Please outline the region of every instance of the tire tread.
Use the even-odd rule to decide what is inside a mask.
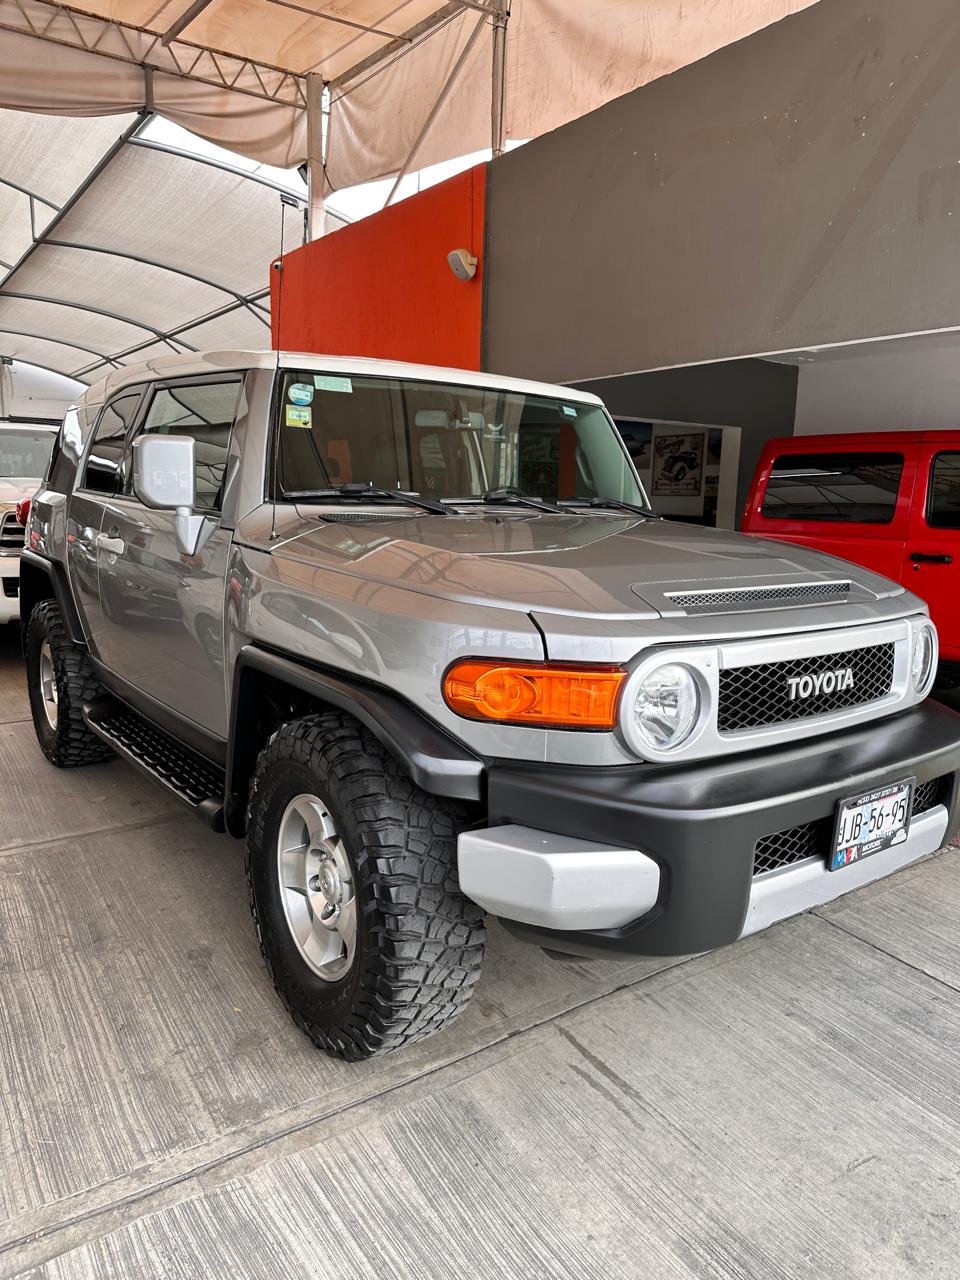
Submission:
[[[102,691],[87,652],[70,641],[57,603],[53,599],[42,601],[35,606],[28,622],[25,647],[28,655],[28,672],[30,679],[31,707],[41,747],[48,759],[58,768],[71,768],[104,762],[115,757],[113,750],[90,730],[83,716],[83,706]],[[42,710],[34,706],[34,692],[39,698],[39,683],[34,690],[34,675],[31,662],[32,642],[39,631],[39,644],[44,637],[49,641],[58,685],[58,727],[51,739]]]
[[[246,866],[250,903],[265,963],[280,997],[303,1032],[323,1050],[353,1060],[387,1052],[423,1039],[448,1025],[468,1005],[481,970],[485,936],[482,909],[461,894],[456,871],[456,836],[465,815],[458,805],[420,790],[381,744],[348,714],[332,710],[309,715],[278,727],[260,754],[250,791]],[[352,809],[362,847],[352,850],[359,881],[368,880],[373,898],[363,905],[375,944],[366,948],[357,996],[348,1015],[335,1027],[318,1025],[293,1007],[271,961],[259,915],[252,872],[255,850],[266,850],[264,790],[274,766],[292,760],[331,780],[341,806]]]

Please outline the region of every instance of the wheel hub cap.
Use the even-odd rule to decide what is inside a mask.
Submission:
[[[56,730],[58,723],[58,690],[51,648],[48,640],[44,640],[41,647],[39,659],[39,680],[41,697],[45,715],[51,729]]]
[[[321,798],[305,793],[295,797],[286,807],[279,826],[277,860],[281,898],[288,927],[302,958],[321,979],[332,982],[344,977],[354,961],[357,932],[355,891],[351,866],[329,808]]]

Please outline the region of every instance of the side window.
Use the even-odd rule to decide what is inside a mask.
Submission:
[[[192,382],[160,388],[155,392],[140,433],[191,436],[195,441],[196,503],[198,509],[212,511],[220,510],[229,443],[243,379],[238,376],[211,382]]]
[[[761,514],[768,519],[774,519],[883,524],[893,520],[903,470],[904,456],[894,453],[832,453],[786,454],[776,458],[768,481]]]
[[[143,389],[139,387],[116,398],[104,408],[96,425],[87,458],[82,488],[96,492],[115,496],[121,491],[121,467],[126,436],[134,418]]]
[[[932,462],[926,520],[928,525],[935,528],[960,529],[960,452],[944,452],[935,456]]]

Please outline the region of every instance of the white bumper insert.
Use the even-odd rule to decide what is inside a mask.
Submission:
[[[518,825],[503,826],[462,833],[458,841],[459,878],[463,893],[491,913],[507,919],[553,929],[574,930],[618,928],[642,916],[658,902],[661,873],[656,863],[643,852],[586,841]]]

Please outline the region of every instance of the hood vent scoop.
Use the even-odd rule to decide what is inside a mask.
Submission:
[[[848,599],[851,587],[849,579],[829,582],[792,583],[766,587],[750,587],[664,593],[674,607],[696,615],[784,608],[841,603]]]
[[[400,519],[411,518],[412,512],[393,510],[389,512],[324,512],[319,518],[328,523],[346,523],[350,524],[363,523],[392,523]]]

